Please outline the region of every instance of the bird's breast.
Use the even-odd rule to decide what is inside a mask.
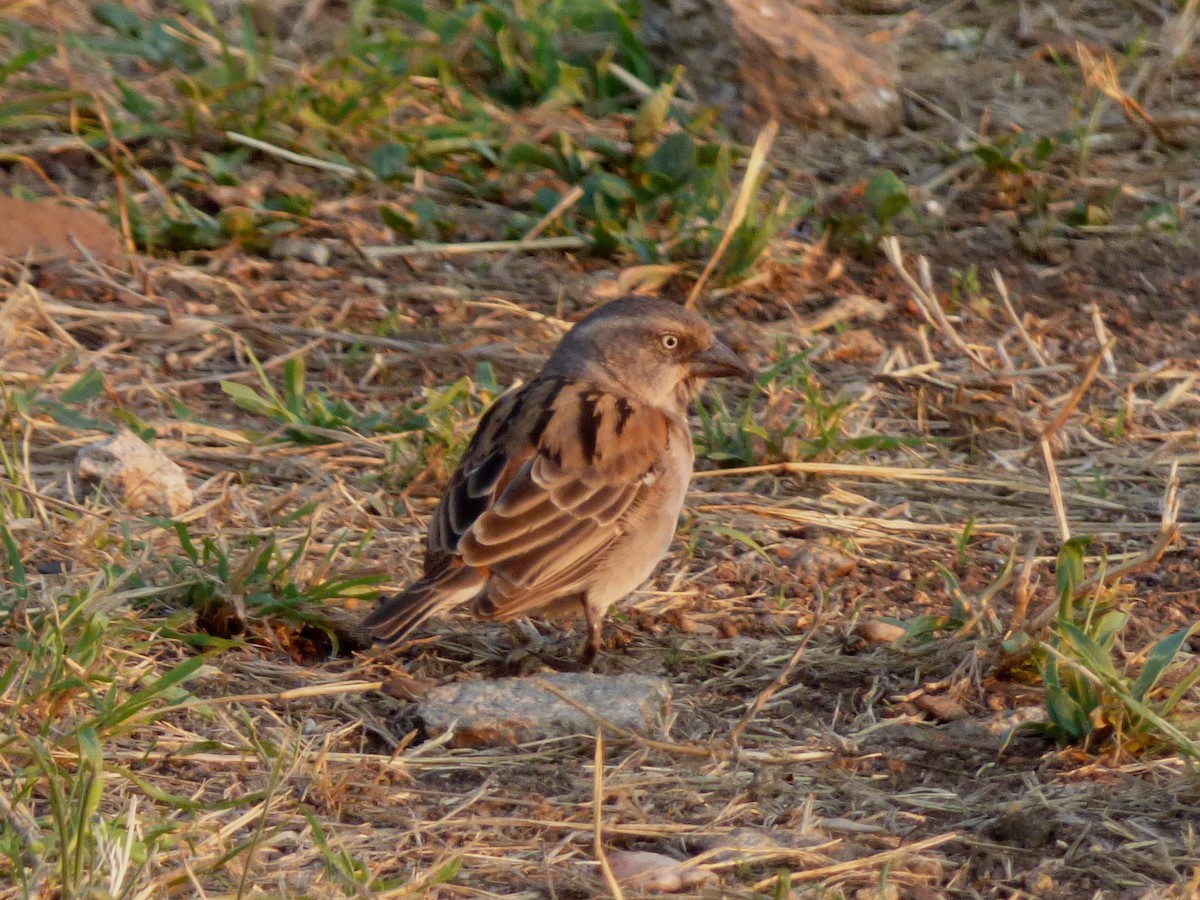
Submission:
[[[607,555],[588,591],[589,603],[606,608],[640,586],[651,574],[666,554],[674,537],[690,478],[694,459],[690,434],[685,427],[677,427],[673,424],[668,445],[663,455],[644,484],[644,494],[637,502],[622,525],[623,536]]]

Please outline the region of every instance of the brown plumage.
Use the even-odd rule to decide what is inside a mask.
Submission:
[[[744,363],[717,339],[703,319],[673,303],[632,296],[602,306],[573,326],[542,369],[527,385],[502,397],[486,412],[428,527],[423,576],[402,593],[382,600],[362,625],[379,640],[398,643],[430,616],[470,601],[481,616],[504,621],[541,610],[575,606],[584,610],[589,626],[583,661],[591,662],[599,646],[603,616],[610,605],[641,585],[664,555],[673,536],[694,460],[686,410],[705,378],[749,373]]]

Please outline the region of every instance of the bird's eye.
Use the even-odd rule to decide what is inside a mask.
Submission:
[[[670,333],[665,333],[660,338],[661,345],[668,351],[673,351],[679,347],[679,338],[677,335]]]

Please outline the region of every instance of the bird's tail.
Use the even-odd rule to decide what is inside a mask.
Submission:
[[[487,573],[464,565],[421,579],[400,593],[382,598],[376,606],[362,621],[361,627],[380,643],[397,644],[406,639],[411,632],[436,613],[454,608],[474,598],[485,586]]]

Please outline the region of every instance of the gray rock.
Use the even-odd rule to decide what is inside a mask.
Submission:
[[[711,856],[709,861],[721,863],[736,862],[743,865],[760,864],[772,860],[786,858],[792,850],[817,846],[831,839],[826,832],[810,825],[805,831],[793,829],[742,827],[736,828],[727,834],[716,836],[705,841],[701,844]]]
[[[553,673],[546,676],[462,682],[437,686],[426,693],[416,712],[431,738],[453,729],[450,747],[509,746],[539,739],[576,734],[593,734],[599,726],[593,718],[545,688],[545,683],[590,712],[623,729],[660,732],[671,691],[663,679],[638,675],[609,676],[579,673]]]
[[[325,244],[319,241],[290,237],[284,237],[275,241],[270,248],[269,255],[274,258],[282,259],[293,258],[320,266],[327,266],[331,258],[330,248]]]

